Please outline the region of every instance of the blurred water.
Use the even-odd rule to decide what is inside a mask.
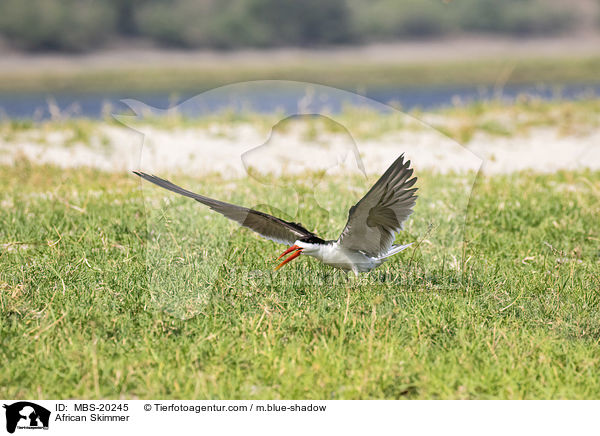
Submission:
[[[359,92],[361,94],[378,101],[408,110],[419,108],[426,110],[500,98],[507,101],[513,101],[520,96],[548,99],[572,100],[600,95],[600,83],[587,84],[583,83],[545,86],[535,85],[509,85],[500,90],[490,86],[470,86],[448,87],[437,86],[401,88],[380,88]],[[180,93],[175,96],[169,93],[150,93],[90,94],[83,93],[50,95],[41,93],[25,94],[0,94],[0,119],[26,119],[43,120],[60,117],[68,118],[77,117],[86,117],[96,119],[115,113],[123,112],[128,108],[119,100],[126,99],[135,99],[157,108],[164,109],[174,106],[196,95],[191,93]],[[259,112],[292,111],[298,106],[297,96],[270,93],[258,98],[252,97],[253,107],[246,106],[243,95],[236,101],[202,100],[209,105],[197,109],[197,114],[209,112],[226,105],[234,109],[247,109]],[[340,104],[334,106],[328,105],[327,110],[334,112],[342,110]],[[186,113],[192,117],[195,113]]]

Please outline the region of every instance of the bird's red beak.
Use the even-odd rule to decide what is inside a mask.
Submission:
[[[296,251],[295,253],[294,253],[278,265],[275,269],[276,272],[279,269],[287,263],[296,258],[300,255],[303,249],[297,245],[293,245],[281,254],[278,258],[279,259],[291,252]]]

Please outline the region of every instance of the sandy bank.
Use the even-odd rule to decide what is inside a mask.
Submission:
[[[54,164],[63,167],[89,166],[107,171],[124,171],[141,169],[159,174],[182,172],[198,175],[217,172],[226,177],[244,177],[250,169],[263,173],[301,173],[307,170],[326,170],[332,172],[359,172],[362,166],[368,174],[381,173],[401,153],[406,153],[417,168],[442,172],[455,171],[482,171],[486,174],[498,174],[526,170],[545,172],[586,168],[600,171],[600,130],[593,130],[581,135],[566,135],[552,127],[535,128],[526,134],[509,137],[500,137],[478,133],[464,147],[434,130],[403,130],[384,135],[376,139],[357,140],[346,134],[328,132],[309,137],[304,129],[269,132],[262,131],[248,124],[239,124],[233,127],[213,126],[206,128],[180,128],[172,130],[144,127],[139,131],[124,127],[104,126],[96,130],[86,144],[69,142],[71,133],[67,131],[40,132],[35,130],[23,132],[11,139],[0,139],[0,163],[9,164],[24,157],[34,162]]]

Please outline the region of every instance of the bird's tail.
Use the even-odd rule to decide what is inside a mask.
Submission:
[[[392,246],[390,250],[384,255],[379,257],[379,259],[385,259],[394,255],[404,250],[414,244],[412,243],[404,245],[396,245]]]

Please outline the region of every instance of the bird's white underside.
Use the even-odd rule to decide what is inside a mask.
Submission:
[[[295,245],[303,248],[302,253],[315,258],[327,265],[356,273],[367,272],[379,266],[387,260],[388,255],[377,257],[371,257],[359,251],[347,249],[336,242],[332,242],[325,244],[314,244],[300,241],[296,241]],[[390,250],[390,254],[394,254],[408,247],[410,245],[403,246],[396,250]]]

